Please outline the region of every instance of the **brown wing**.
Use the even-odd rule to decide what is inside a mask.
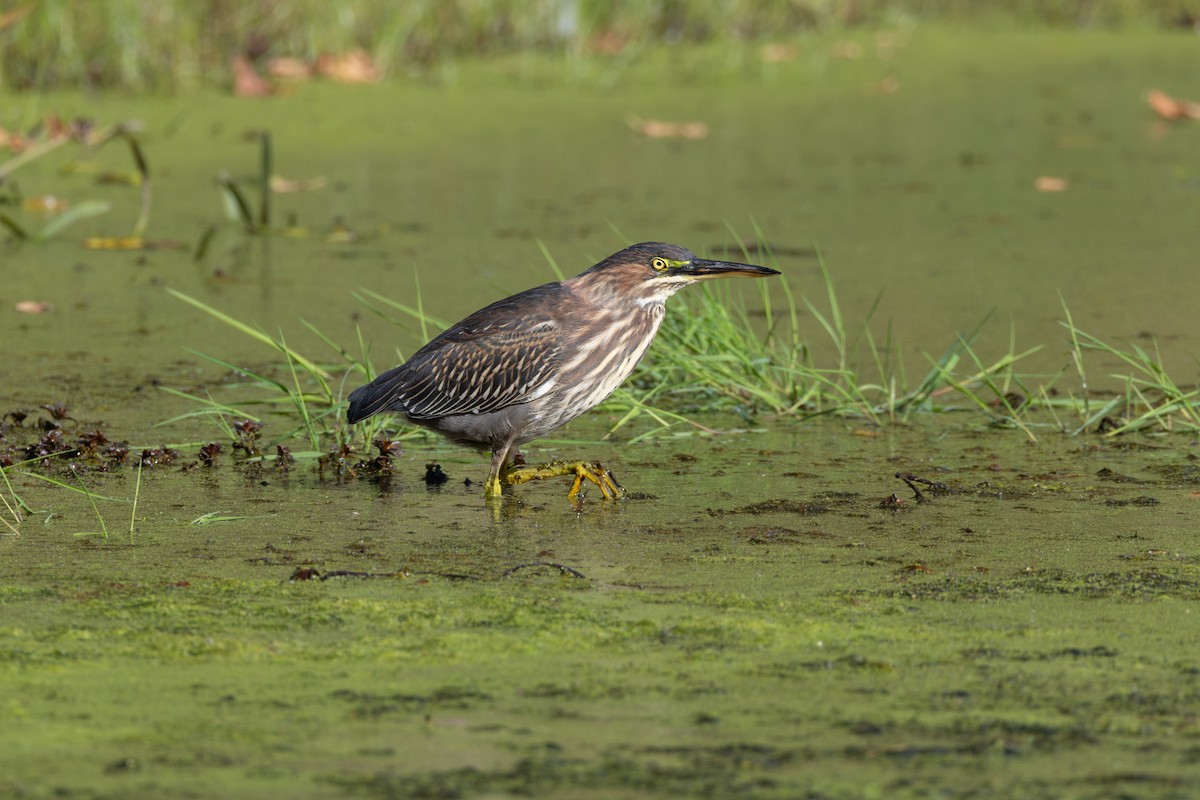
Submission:
[[[489,413],[526,401],[553,374],[561,359],[561,329],[549,310],[558,284],[549,284],[498,302],[471,315],[430,342],[404,364],[378,376],[375,380],[351,393],[348,417],[352,423],[381,411],[399,411],[419,420],[469,413]]]

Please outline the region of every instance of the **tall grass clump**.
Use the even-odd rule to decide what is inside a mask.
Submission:
[[[284,432],[276,437],[276,443],[301,441],[310,449],[290,454],[297,458],[321,456],[332,447],[357,445],[363,450],[387,431],[391,440],[424,436],[422,429],[400,426],[399,433],[388,429],[395,422],[386,415],[377,416],[352,429],[345,422],[345,396],[350,388],[372,379],[377,374],[370,361],[369,346],[359,330],[354,350],[342,347],[308,321],[299,322],[333,351],[332,361],[308,356],[289,346],[283,333],[274,336],[228,315],[192,297],[168,288],[169,294],[274,351],[278,359],[271,370],[252,370],[211,354],[191,351],[196,355],[231,372],[239,378],[218,401],[209,391],[203,397],[166,386],[162,390],[192,402],[193,409],[158,424],[165,425],[189,419],[205,419],[230,441],[239,442],[245,438],[237,432],[237,421],[261,422],[268,416],[284,423]],[[419,310],[379,298],[382,303],[419,315]],[[423,324],[430,324],[430,318],[421,317]]]
[[[1181,385],[1165,371],[1156,343],[1152,352],[1132,343],[1124,348],[1104,341],[1076,327],[1069,309],[1063,301],[1064,319],[1059,322],[1068,332],[1071,343],[1071,355],[1078,381],[1078,393],[1069,389],[1064,399],[1045,398],[1045,405],[1050,409],[1066,407],[1078,418],[1072,433],[1098,429],[1111,436],[1137,431],[1176,432],[1194,433],[1200,430],[1200,387]],[[1107,378],[1118,382],[1120,390],[1108,393],[1097,393],[1089,387],[1086,360],[1087,353],[1099,353],[1124,365],[1129,371],[1109,374]]]
[[[917,414],[969,411],[982,415],[991,425],[1015,428],[1034,441],[1039,429],[1074,434],[1098,430],[1110,436],[1135,431],[1150,432],[1193,431],[1200,428],[1200,388],[1181,385],[1167,374],[1158,355],[1133,344],[1123,349],[1077,328],[1064,301],[1064,322],[1071,343],[1069,367],[1052,376],[1023,373],[1019,365],[1045,345],[1018,348],[1014,330],[997,356],[985,357],[979,342],[987,316],[972,330],[958,334],[937,354],[921,353],[924,364],[913,382],[900,345],[888,333],[879,341],[871,325],[879,299],[859,323],[851,325],[843,314],[829,270],[818,256],[823,285],[821,299],[795,298],[785,282],[759,281],[759,307],[752,318],[745,305],[734,299],[729,283],[684,293],[672,303],[657,340],[632,383],[637,390],[692,411],[731,410],[749,418],[756,413],[773,418],[808,418],[827,415],[859,419],[874,425],[904,423]],[[1087,385],[1088,354],[1103,354],[1126,365],[1130,372],[1105,375],[1107,390],[1098,392]],[[820,364],[814,359],[812,342],[824,337],[822,352],[833,354]],[[754,251],[767,254],[769,266],[779,265],[760,235]],[[1078,380],[1078,389],[1058,385],[1068,383],[1072,372]],[[661,387],[674,387],[666,397]]]
[[[823,298],[796,298],[785,281],[762,281],[754,320],[745,305],[732,297],[732,285],[705,285],[674,300],[642,372],[635,375],[635,385],[647,389],[655,385],[677,387],[672,394],[690,408],[703,411],[725,406],[746,416],[762,411],[775,418],[831,415],[861,418],[876,425],[906,421],[913,413],[951,410],[950,397],[956,397],[1001,423],[1014,425],[1033,436],[1007,398],[1015,386],[1024,387],[1024,381],[1013,366],[1039,348],[1017,351],[1013,342],[1002,357],[986,362],[973,346],[979,329],[956,337],[938,357],[925,356],[929,365],[920,380],[910,387],[898,344],[888,335],[880,342],[873,332],[872,321],[879,299],[859,325],[850,325],[843,314],[832,279],[823,259],[817,256],[823,281]],[[808,334],[825,339],[822,351],[832,353],[832,362],[816,363]],[[761,238],[755,249],[777,268],[777,261]]]

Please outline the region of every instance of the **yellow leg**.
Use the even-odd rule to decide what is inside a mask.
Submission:
[[[616,499],[624,494],[624,490],[607,468],[597,462],[571,461],[556,461],[534,466],[505,466],[497,477],[504,485],[515,486],[532,480],[573,475],[574,481],[567,498],[575,500],[585,479],[599,487],[604,499]]]
[[[507,463],[507,457],[510,449],[507,445],[494,450],[488,477],[485,484],[485,497],[489,499],[497,499],[501,497],[503,485],[501,475],[511,468]]]

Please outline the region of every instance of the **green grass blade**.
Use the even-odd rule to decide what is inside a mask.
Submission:
[[[122,498],[115,498],[94,493],[81,486],[83,485],[80,480],[81,489],[58,480],[51,477],[24,470],[18,470],[18,473],[35,479],[40,480],[70,491],[86,495],[93,501],[97,499],[109,502],[124,503],[129,501]],[[76,477],[78,481],[78,475]]]
[[[135,524],[137,517],[137,510],[140,497],[140,490],[142,479],[142,473],[143,465],[141,460],[139,459],[136,477],[135,490],[133,498],[132,505],[129,529],[129,539],[131,544],[134,540]]]
[[[176,298],[185,302],[200,310],[232,328],[278,351],[295,359],[305,370],[313,375],[326,379],[330,377],[325,370],[295,351],[290,351],[285,345],[258,329],[245,324],[222,312],[198,300],[171,288],[167,286],[166,291]]]
[[[112,210],[112,204],[106,201],[86,201],[71,207],[53,219],[33,236],[34,240],[45,241],[54,237],[70,226],[82,220],[107,213]]]

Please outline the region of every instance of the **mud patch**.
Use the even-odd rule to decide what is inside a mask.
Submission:
[[[1200,580],[1192,569],[1178,568],[1170,571],[1144,570],[1084,574],[1077,576],[1059,571],[1049,571],[1003,580],[995,580],[980,576],[952,577],[932,579],[917,583],[909,582],[902,588],[883,588],[870,593],[885,596],[924,600],[965,601],[991,601],[1033,593],[1045,595],[1066,595],[1093,598],[1113,598],[1145,600],[1168,596],[1192,600],[1200,599]]]

